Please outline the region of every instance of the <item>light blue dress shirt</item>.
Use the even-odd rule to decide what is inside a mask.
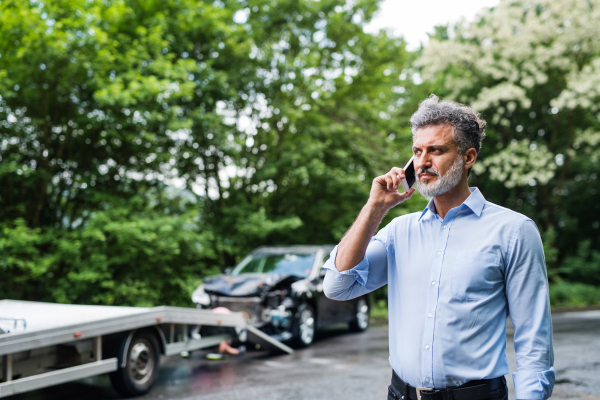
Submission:
[[[471,187],[471,194],[461,206],[451,209],[443,219],[436,213],[433,199],[422,213],[414,213],[396,218],[373,237],[361,262],[351,270],[339,272],[335,265],[337,246],[324,266],[327,270],[324,282],[324,290],[327,297],[338,300],[351,299],[388,284],[390,364],[399,377],[412,386],[438,389],[462,384],[468,381],[503,376],[508,373],[506,354],[506,324],[509,314],[515,329],[514,341],[517,358],[517,370],[513,377],[517,399],[547,399],[551,394],[555,377],[553,365],[552,329],[546,270],[542,244],[538,230],[533,221],[523,215],[486,201],[478,189]]]

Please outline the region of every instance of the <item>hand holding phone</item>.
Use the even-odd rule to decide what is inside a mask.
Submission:
[[[390,209],[405,201],[411,197],[415,190],[413,186],[416,180],[414,170],[413,161],[412,157],[406,165],[404,170],[398,167],[392,167],[390,171],[384,175],[376,177],[373,181],[369,198],[369,203],[374,206],[385,209],[386,213]],[[400,185],[402,185],[405,191],[400,194]]]

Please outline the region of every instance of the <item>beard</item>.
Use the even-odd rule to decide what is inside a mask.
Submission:
[[[420,168],[416,173],[416,178],[417,188],[420,194],[427,197],[433,197],[445,193],[455,187],[461,181],[464,170],[464,164],[462,156],[458,156],[448,171],[444,175],[440,175],[438,171],[432,168]],[[435,182],[429,184],[420,182],[419,175],[422,173],[427,173],[438,176]]]

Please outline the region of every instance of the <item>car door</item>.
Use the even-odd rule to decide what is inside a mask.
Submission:
[[[317,304],[317,317],[319,326],[322,326],[344,321],[348,321],[348,316],[353,313],[352,309],[354,301],[339,301],[330,299],[325,296],[323,292],[323,280],[325,275],[322,266],[329,258],[329,252],[324,252],[316,257],[321,261],[318,265],[319,271],[317,278],[316,288]]]

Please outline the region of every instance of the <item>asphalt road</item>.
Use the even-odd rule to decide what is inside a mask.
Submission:
[[[350,333],[340,328],[320,332],[312,347],[297,351],[292,355],[273,356],[264,351],[251,351],[243,356],[220,361],[210,361],[205,358],[205,352],[195,352],[188,360],[177,357],[163,358],[160,376],[156,385],[147,395],[137,398],[146,400],[165,399],[205,400],[212,399],[226,400],[233,399],[287,400],[304,399],[386,399],[391,371],[388,362],[388,341],[387,326],[373,327],[361,334]],[[555,368],[557,372],[557,380],[552,399],[600,399],[600,311],[585,312],[557,314],[553,317],[554,331]],[[107,377],[98,377],[16,396],[10,400],[62,399],[116,400],[121,398],[112,389]],[[511,374],[516,368],[512,337],[509,331],[507,338],[507,355]],[[515,400],[511,377],[507,376],[511,392],[508,399]]]

